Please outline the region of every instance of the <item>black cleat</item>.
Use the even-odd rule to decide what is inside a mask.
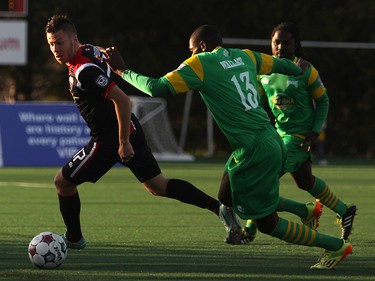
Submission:
[[[338,216],[338,221],[340,224],[342,230],[341,239],[348,240],[348,238],[351,233],[353,226],[354,218],[356,214],[357,208],[355,205],[350,205],[347,209],[344,215],[341,217]]]

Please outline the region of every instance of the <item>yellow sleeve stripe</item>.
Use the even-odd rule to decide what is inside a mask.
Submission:
[[[272,57],[264,54],[262,53],[260,53],[261,57],[261,63],[260,68],[259,70],[259,66],[257,63],[256,57],[252,51],[248,49],[243,49],[244,52],[247,53],[255,65],[258,70],[258,74],[267,74],[271,73],[273,66],[274,62]]]
[[[199,56],[193,56],[191,57],[185,61],[185,64],[189,65],[201,81],[203,81],[204,77],[204,73],[202,65],[200,59],[197,57]]]
[[[322,96],[325,92],[325,88],[321,87],[319,87],[319,88],[313,91],[312,96],[315,100],[316,99]]]
[[[308,81],[308,86],[311,86],[318,78],[319,80],[319,75],[317,70],[313,67],[312,68],[311,73],[310,73]],[[320,97],[324,94],[326,90],[323,86],[319,86],[318,88],[313,91],[312,96],[315,100],[316,99]]]
[[[248,49],[244,49],[243,51],[248,54],[251,59],[255,65],[257,65],[255,56],[254,56],[253,52]]]
[[[318,74],[317,70],[313,67],[312,66],[311,72],[308,79],[308,86],[312,85],[314,81],[318,78]]]
[[[273,67],[274,61],[272,57],[261,53],[262,62],[261,67],[258,73],[261,74],[268,74],[272,71]]]
[[[165,75],[165,77],[170,83],[173,87],[176,93],[184,93],[188,91],[189,89],[183,78],[181,76],[177,71],[172,71],[174,72],[169,72],[169,73]]]

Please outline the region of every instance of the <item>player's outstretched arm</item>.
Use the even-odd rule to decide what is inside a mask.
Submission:
[[[124,71],[126,70],[126,66],[124,60],[116,47],[109,47],[104,50],[100,50],[106,55],[106,59],[105,60],[114,72],[120,76],[121,76]]]
[[[121,77],[127,82],[148,95],[154,97],[160,97],[167,96],[171,94],[172,94],[169,88],[163,81],[163,77],[159,78],[154,78],[146,76],[142,74],[137,73],[129,69],[128,69],[123,72],[122,71]]]
[[[288,59],[284,58],[278,58],[272,57],[273,61],[273,64],[272,73],[279,73],[287,75],[291,75],[295,76],[303,74],[303,70],[296,64],[292,61]]]
[[[127,82],[146,94],[150,96],[155,97],[165,96],[171,93],[168,87],[162,80],[162,78],[152,78],[135,72],[127,68],[125,64],[124,60],[116,47],[110,47],[106,48],[104,52],[106,56],[105,60],[114,72],[120,76]]]

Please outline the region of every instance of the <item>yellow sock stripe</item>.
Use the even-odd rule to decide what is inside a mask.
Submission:
[[[304,245],[306,245],[310,246],[315,244],[316,232],[315,230],[309,229],[308,228],[308,232],[311,234],[310,237],[309,241]]]
[[[322,201],[323,199],[324,201],[325,197],[329,195],[328,193],[327,195],[328,187],[326,184],[323,190],[320,194],[316,195],[316,199],[317,198]]]
[[[291,223],[289,220],[288,223],[287,229],[283,237],[281,238],[282,240],[286,240],[286,238],[289,234],[290,229],[291,227]]]
[[[311,228],[306,227],[308,226],[303,225],[303,230],[304,234],[302,239],[301,239],[299,243],[305,245],[309,235],[309,229]]]
[[[305,225],[299,225],[300,227],[300,232],[296,238],[293,242],[304,245],[309,246],[313,244],[311,243],[314,243],[316,235],[316,232],[312,230],[308,227]]]
[[[331,192],[328,186],[329,185],[325,185],[323,192],[316,196],[320,201],[320,202],[331,209],[333,209],[337,203],[339,199]]]
[[[303,235],[305,231],[304,229],[304,225],[298,224],[298,228],[299,228],[297,237],[295,238],[295,242],[299,244],[301,244],[302,239],[300,238],[304,237],[301,235]]]
[[[287,229],[282,239],[283,240],[285,241],[308,246],[312,246],[315,245],[316,236],[317,232],[304,225],[293,222],[288,221],[288,224]]]
[[[299,228],[299,232],[296,238],[295,238],[293,242],[299,244],[305,245],[309,245],[308,239],[310,236],[310,231],[311,229],[306,226],[302,224],[298,224]],[[311,241],[311,238],[310,239]]]
[[[333,195],[330,201],[328,202],[327,202],[326,206],[330,208],[331,209],[333,209],[337,203],[339,199],[335,196],[332,194]]]
[[[293,243],[299,243],[299,241],[303,231],[301,225],[302,227],[302,225],[298,223],[294,223],[296,227],[296,231],[293,237]]]
[[[317,197],[320,201],[321,202],[325,205],[327,206],[328,202],[332,199],[333,194],[332,193],[329,189],[327,185],[326,185],[322,193],[317,196]]]
[[[290,226],[287,231],[287,232],[284,237],[284,241],[300,244],[308,246],[311,246],[315,244],[316,235],[316,231],[315,231],[304,225],[295,223],[294,222],[290,222]]]
[[[301,230],[301,225],[294,222],[289,222],[289,226],[283,238],[284,241],[295,243],[299,243],[300,238],[303,232],[302,228]]]
[[[295,239],[293,239],[295,235],[296,231],[296,223],[292,222],[291,223],[291,230],[288,237],[287,238],[288,240],[286,241],[292,241]]]
[[[328,197],[327,195],[324,199],[322,199],[319,201],[321,202],[325,205],[329,207],[329,206],[332,202],[333,201],[335,200],[335,196],[330,192],[328,193]]]

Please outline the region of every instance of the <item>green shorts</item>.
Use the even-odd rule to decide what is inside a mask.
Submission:
[[[276,211],[279,201],[279,175],[282,170],[286,155],[285,147],[280,137],[271,125],[259,135],[251,147],[244,147],[234,150],[226,164],[226,171],[229,176],[232,194],[233,208],[236,213],[243,219],[256,219],[264,217]]]
[[[297,136],[291,135],[284,135],[283,134],[282,139],[285,145],[287,153],[287,156],[285,165],[284,169],[284,173],[292,173],[298,170],[298,169],[301,165],[307,161],[311,161],[312,159],[312,154],[311,149],[308,153],[305,146],[301,147],[301,143],[303,142],[303,139]]]

